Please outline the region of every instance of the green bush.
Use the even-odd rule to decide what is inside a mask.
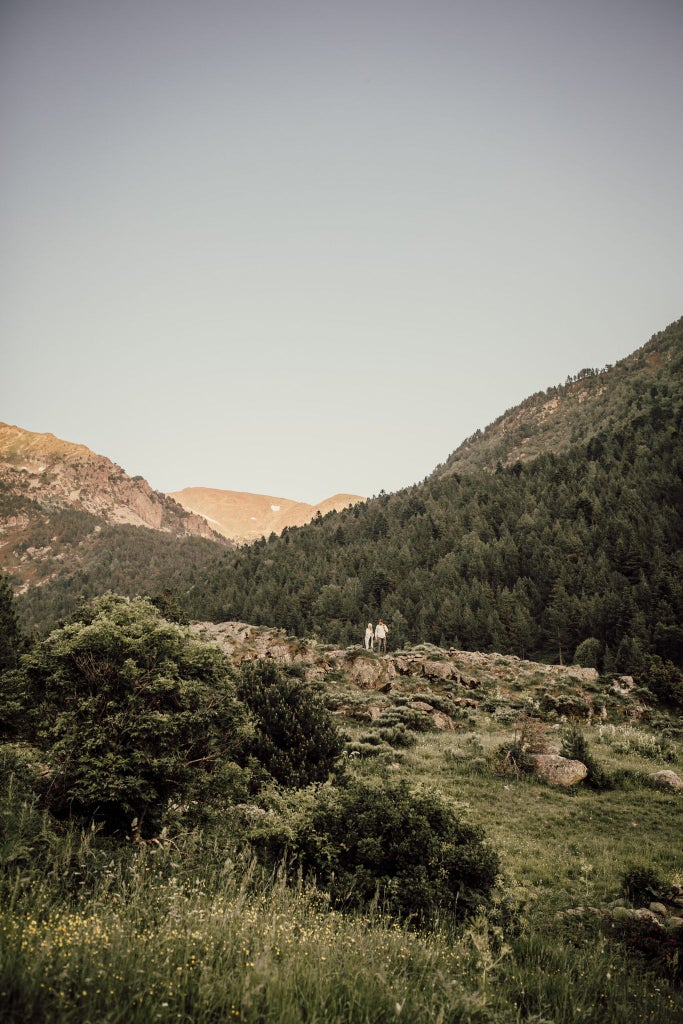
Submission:
[[[25,738],[42,750],[47,769],[42,793],[47,807],[58,816],[75,815],[99,820],[110,830],[129,826],[134,818],[142,832],[155,830],[169,800],[203,799],[216,793],[225,762],[239,755],[243,744],[246,716],[237,701],[227,661],[220,650],[201,641],[189,628],[165,621],[149,601],[108,595],[81,609],[72,620],[36,645],[22,660]]]
[[[0,677],[5,671],[16,667],[23,642],[23,638],[20,630],[13,591],[6,577],[0,575]]]
[[[254,720],[255,732],[248,745],[248,750],[276,781],[287,787],[301,787],[327,778],[343,748],[344,739],[323,700],[310,686],[287,674],[271,661],[258,661],[245,665],[240,674],[237,691],[239,698],[246,704]]]
[[[582,762],[589,771],[585,781],[588,786],[596,790],[612,788],[612,781],[609,775],[602,765],[593,757],[586,739],[581,729],[577,725],[572,725],[564,733],[560,752],[563,757]]]
[[[585,668],[593,668],[598,669],[602,651],[602,645],[599,639],[590,636],[577,646],[574,656],[574,663]]]
[[[405,782],[389,783],[379,780],[353,780],[344,788],[322,787],[299,839],[297,852],[304,868],[315,873],[318,883],[327,887],[335,903],[345,908],[362,907],[376,899],[390,913],[424,924],[434,920],[442,910],[464,916],[476,910],[491,893],[499,868],[498,855],[485,844],[482,831],[462,822],[453,810],[434,793],[412,793]]]
[[[621,880],[621,889],[625,896],[635,905],[649,904],[653,900],[659,900],[662,894],[667,887],[665,882],[652,868],[641,866],[633,866],[624,873]]]

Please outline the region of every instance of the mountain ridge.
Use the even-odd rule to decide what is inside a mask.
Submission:
[[[463,442],[427,478],[437,478],[455,473],[494,472],[498,465],[508,466],[518,462],[527,462],[548,451],[558,454],[568,450],[572,444],[587,443],[605,428],[617,429],[630,421],[633,411],[629,404],[631,382],[635,372],[640,378],[642,389],[655,383],[662,372],[680,363],[683,352],[683,317],[652,336],[649,341],[625,357],[600,369],[585,368],[566,380],[564,384],[551,386],[528,397],[499,416],[483,430],[478,430]]]
[[[249,543],[272,534],[280,535],[286,527],[300,526],[310,522],[317,514],[324,515],[331,511],[338,511],[349,506],[367,500],[361,496],[342,493],[336,494],[315,505],[280,497],[237,491],[199,487],[188,487],[178,491],[170,492],[169,496],[187,510],[202,516],[223,536],[238,543]]]
[[[62,440],[51,433],[38,433],[0,422],[0,481],[6,494],[22,495],[37,501],[44,508],[63,506],[94,514],[110,523],[147,527],[179,537],[196,536],[214,540],[221,539],[203,518],[188,512],[166,495],[153,490],[142,476],[131,477],[119,466],[106,457],[95,453],[85,445]]]

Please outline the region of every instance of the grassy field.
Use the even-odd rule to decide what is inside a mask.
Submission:
[[[306,878],[295,883],[264,875],[247,852],[231,843],[229,820],[214,829],[189,831],[152,844],[116,843],[93,832],[59,829],[38,810],[11,774],[6,772],[1,806],[2,920],[0,927],[0,1004],[4,1023],[145,1024],[152,1021],[200,1024],[237,1020],[252,1024],[355,1024],[487,1022],[545,1024],[680,1022],[683,1018],[681,972],[676,963],[635,948],[605,911],[621,894],[621,879],[632,866],[644,866],[671,883],[683,883],[682,795],[650,788],[642,782],[647,772],[665,766],[681,772],[681,743],[643,725],[597,725],[584,728],[593,753],[620,781],[612,789],[554,788],[524,774],[499,775],[491,768],[493,753],[513,735],[513,723],[479,710],[456,732],[420,732],[412,746],[349,759],[351,772],[389,779],[406,778],[413,787],[437,790],[469,823],[480,825],[501,857],[502,872],[493,904],[475,919],[460,923],[445,920],[428,932],[415,931],[375,909],[347,916],[330,907],[328,896]],[[356,740],[367,728],[351,724],[348,730]]]

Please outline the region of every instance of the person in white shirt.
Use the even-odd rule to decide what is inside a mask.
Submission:
[[[383,650],[386,654],[386,639],[388,635],[388,627],[384,624],[382,619],[380,619],[375,629],[375,638],[377,641],[378,645],[377,649],[380,654]]]
[[[371,622],[369,622],[366,629],[365,634],[365,649],[374,650],[374,636],[373,627]]]

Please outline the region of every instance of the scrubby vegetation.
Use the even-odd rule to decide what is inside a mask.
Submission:
[[[676,719],[652,708],[633,724],[622,717],[640,706],[614,693],[611,703],[587,687],[577,699],[601,699],[614,718],[565,719],[519,686],[504,658],[494,666],[505,686],[478,680],[475,701],[457,683],[407,676],[384,695],[352,688],[339,661],[318,690],[305,681],[306,660],[278,667],[267,660],[230,659],[187,627],[164,619],[150,602],[109,596],[95,602],[26,653],[2,677],[0,768],[0,997],[7,1022],[149,1022],[242,1020],[257,1024],[435,1022],[595,1024],[673,1024],[681,1017],[680,936],[628,909],[683,893],[679,839],[681,794],[648,787],[647,774],[660,759],[680,771],[683,739]],[[523,770],[499,771],[501,750],[526,753],[560,744],[571,753],[591,754],[610,778],[610,787],[558,789]],[[96,801],[97,778],[118,804]],[[436,730],[432,712],[449,717],[453,728]],[[288,750],[287,728],[306,743]],[[538,688],[550,694],[552,680],[540,673]],[[310,651],[294,640],[290,648],[305,658]],[[390,744],[395,729],[409,740]],[[434,665],[438,651],[421,652]]]

